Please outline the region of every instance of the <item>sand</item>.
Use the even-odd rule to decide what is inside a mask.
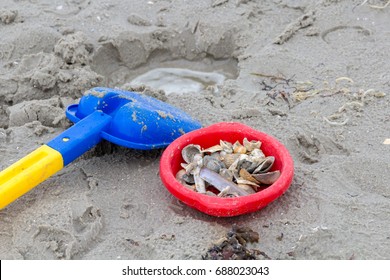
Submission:
[[[159,177],[159,161],[162,151],[138,151],[119,147],[104,142],[16,201],[0,212],[0,259],[201,259],[213,242],[224,236],[233,224],[249,227],[259,233],[260,240],[251,247],[262,252],[257,258],[286,259],[390,259],[390,145],[384,143],[390,136],[389,92],[390,88],[390,6],[380,9],[387,1],[372,0],[366,1],[323,0],[319,1],[272,0],[262,1],[238,0],[203,0],[188,4],[184,1],[109,1],[65,0],[51,1],[3,0],[0,9],[0,170],[5,168],[52,138],[71,125],[64,115],[65,106],[77,102],[85,90],[97,86],[128,88],[128,83],[139,74],[157,67],[181,67],[205,72],[220,68],[232,75],[216,90],[211,88],[197,93],[168,94],[148,89],[156,96],[196,117],[205,126],[222,121],[238,121],[274,136],[288,148],[295,162],[295,175],[292,185],[284,195],[260,211],[232,218],[221,218],[208,216],[181,203],[166,190]]]

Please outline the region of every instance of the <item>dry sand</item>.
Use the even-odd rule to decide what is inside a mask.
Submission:
[[[234,76],[222,85],[217,92],[211,90],[185,95],[155,93],[161,98],[195,116],[206,126],[221,121],[238,121],[275,136],[291,151],[295,164],[295,177],[291,186],[283,196],[258,212],[233,218],[210,217],[184,205],[168,192],[159,179],[158,170],[161,151],[140,152],[103,143],[0,212],[0,259],[200,259],[212,243],[220,238],[235,224],[249,227],[260,233],[260,242],[251,246],[263,252],[258,258],[287,259],[390,259],[390,145],[382,144],[390,135],[389,91],[390,87],[390,6],[380,10],[388,1],[371,0],[367,1],[326,0],[318,1],[272,0],[262,1],[234,0],[176,1],[166,0],[136,1],[41,0],[2,0],[0,10],[0,170],[5,168],[70,126],[64,115],[64,108],[69,104],[75,103],[85,90],[95,86],[125,87],[132,78],[148,69],[159,67],[181,67],[207,71],[221,67]]]

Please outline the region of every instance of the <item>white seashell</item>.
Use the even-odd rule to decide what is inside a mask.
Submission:
[[[226,141],[220,140],[220,145],[226,153],[233,153],[233,146],[230,142]]]
[[[242,189],[249,194],[253,194],[257,192],[249,185],[243,184],[237,184],[238,187]]]
[[[238,170],[239,163],[248,158],[248,155],[244,154],[239,154],[239,157],[230,165],[228,169],[234,171],[234,170]]]
[[[223,149],[221,145],[217,145],[210,147],[201,151],[203,153],[214,153],[222,151]]]
[[[250,152],[249,156],[250,154],[251,158],[257,159],[261,159],[266,157],[265,156],[261,149],[256,149],[258,148],[254,149]]]
[[[221,176],[230,181],[234,180],[233,179],[233,172],[230,170],[226,168],[222,168],[219,173]]]
[[[199,167],[196,167],[193,173],[195,184],[196,191],[199,193],[206,193],[206,189],[205,180],[202,180],[204,179],[200,177],[200,173],[201,167],[197,166]]]
[[[241,168],[239,172],[239,176],[243,179],[254,183],[257,184],[259,184],[259,181],[250,174],[246,169],[242,168]]]
[[[190,144],[183,148],[181,153],[182,155],[182,157],[186,163],[191,163],[193,160],[195,155],[201,153],[201,147],[198,145],[192,144]]]
[[[243,184],[252,186],[257,187],[259,187],[259,185],[251,181],[243,179],[244,178],[239,178],[235,181],[237,181],[237,184]]]
[[[192,190],[195,190],[195,185],[188,184],[184,178],[187,174],[188,175],[184,169],[182,169],[178,171],[176,175],[176,179],[179,183],[188,188]]]
[[[223,155],[221,155],[221,160],[225,165],[228,169],[236,160],[238,160],[240,156],[239,154],[226,153],[223,157]]]
[[[253,171],[253,174],[264,173],[270,170],[271,169],[273,164],[275,160],[274,156],[267,156],[264,161]]]
[[[214,196],[214,197],[218,196],[214,193],[210,191],[206,191],[206,193],[205,194],[209,196]]]
[[[246,139],[245,137],[243,141],[243,146],[248,150],[246,151],[251,152],[256,149],[258,149],[259,150],[261,146],[261,141],[258,141],[254,140],[248,141],[247,137]]]
[[[246,154],[247,150],[246,147],[245,147],[238,141],[236,141],[233,145],[233,152],[235,153],[242,154]]]
[[[203,159],[203,166],[217,173],[219,173],[221,169],[221,168],[225,168],[225,164],[221,161],[217,159],[214,157],[206,155]]]
[[[275,171],[269,172],[257,174],[253,174],[251,175],[262,184],[272,185],[280,176],[280,171],[278,170]]]

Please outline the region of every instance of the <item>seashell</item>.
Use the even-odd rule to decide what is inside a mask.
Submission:
[[[265,158],[265,156],[262,150],[260,149],[256,149],[258,148],[254,149],[250,152],[249,156],[250,155],[252,158],[256,159],[260,159]]]
[[[251,173],[258,167],[259,163],[257,162],[253,162],[251,158],[249,157],[248,157],[244,159],[239,161],[237,165],[237,169],[244,169]]]
[[[243,141],[243,146],[248,150],[246,151],[251,152],[256,149],[259,150],[261,146],[261,141],[258,141],[254,140],[248,141],[247,137],[246,139],[245,137]]]
[[[243,184],[237,184],[238,187],[242,189],[249,194],[253,194],[257,192],[249,185]]]
[[[196,154],[200,154],[201,152],[201,147],[198,145],[192,144],[190,144],[183,148],[181,153],[182,155],[182,157],[186,163],[190,163],[193,162],[194,158]]]
[[[251,161],[250,160],[251,164],[249,167],[245,168],[248,172],[252,174],[261,163],[262,161],[261,162],[257,161]],[[242,166],[243,168],[243,165]]]
[[[246,154],[247,150],[243,145],[238,142],[240,141],[236,141],[233,145],[233,152],[235,153],[242,154]]]
[[[220,197],[226,197],[230,194],[231,194],[230,186],[228,186],[221,191],[220,192],[217,196]]]
[[[224,163],[227,168],[231,168],[230,167],[235,161],[239,159],[240,155],[238,154],[226,154],[225,156],[221,156],[221,159],[223,163]]]
[[[203,166],[217,173],[219,173],[221,169],[221,168],[225,168],[225,164],[221,161],[214,157],[207,155],[203,157]]]
[[[233,181],[233,171],[230,170],[226,168],[222,168],[219,172],[220,175],[226,179],[230,181]]]
[[[259,188],[259,185],[255,183],[248,180],[242,179],[244,178],[238,178],[236,181],[237,184],[243,184],[252,186],[256,188],[256,190],[258,186]]]
[[[274,171],[265,173],[257,174],[253,174],[252,176],[258,180],[261,184],[265,184],[270,185],[274,183],[280,176],[280,171],[278,170],[276,171]]]
[[[224,149],[222,150],[228,153],[233,153],[233,146],[230,142],[226,141],[220,140],[220,146]]]
[[[253,173],[259,165],[263,163],[266,158],[257,158],[250,156],[249,156],[246,161],[242,163],[242,164],[238,166],[245,169],[250,173]]]
[[[206,193],[206,186],[205,181],[204,179],[200,177],[200,173],[201,167],[198,166],[194,171],[193,173],[195,184],[196,191],[199,193]]]
[[[188,182],[184,179],[186,175],[187,177],[188,175],[184,169],[182,169],[178,171],[176,175],[176,179],[179,183],[188,188],[192,190],[195,190],[195,186],[192,184],[188,184]]]
[[[259,184],[259,181],[250,174],[246,169],[242,168],[241,168],[239,172],[239,176],[243,179],[254,183],[257,184]]]
[[[270,170],[273,164],[275,159],[274,156],[269,156],[264,159],[264,160],[253,172],[253,174],[264,173]]]
[[[211,147],[210,147],[206,149],[202,150],[202,153],[214,153],[222,151],[223,149],[221,145],[216,145]]]
[[[183,181],[190,185],[194,185],[195,184],[194,177],[192,174],[184,173],[186,174],[182,175],[182,179],[185,180]]]
[[[179,180],[177,181],[182,182],[183,180],[182,176],[183,177],[184,174],[185,176],[186,172],[184,169],[182,169],[178,171],[176,175],[176,180]]]
[[[236,192],[232,191],[230,186],[228,186],[217,195],[219,197],[236,197],[241,196]],[[246,195],[248,195],[247,193]]]
[[[203,158],[201,154],[195,154],[193,158],[193,160],[192,164],[196,164],[195,165],[200,167],[203,166]]]
[[[246,195],[246,193],[242,189],[238,188],[236,184],[226,179],[219,174],[210,170],[206,168],[201,168],[200,173],[199,172],[200,178],[201,178],[217,189],[221,192],[227,187],[229,186],[231,191],[234,193],[236,193],[240,196]]]
[[[206,193],[205,194],[209,196],[215,196],[213,197],[218,196],[216,194],[210,191],[206,191]]]
[[[236,154],[239,155],[238,159],[237,159],[232,163],[228,169],[233,170],[231,171],[238,170],[240,165],[248,158],[248,155],[244,154]]]
[[[209,154],[211,155],[206,155],[212,157],[220,161],[222,161],[222,157],[220,152],[217,152],[213,153]]]
[[[185,169],[186,173],[192,173],[192,172],[197,165],[193,162],[192,162],[188,164],[186,163],[181,163],[181,167]]]

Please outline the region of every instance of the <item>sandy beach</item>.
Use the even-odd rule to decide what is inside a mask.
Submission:
[[[3,0],[0,6],[0,168],[1,171],[51,139],[72,125],[64,113],[68,105],[77,103],[85,91],[94,87],[108,87],[132,90],[155,97],[179,108],[198,120],[205,126],[224,121],[240,122],[275,137],[289,150],[295,165],[294,179],[286,193],[263,209],[253,213],[230,218],[209,216],[187,206],[173,196],[163,185],[159,176],[159,161],[163,150],[140,151],[117,146],[105,141],[20,198],[0,212],[0,259],[201,259],[210,247],[236,225],[250,228],[259,234],[259,241],[247,246],[257,251],[257,259],[390,259],[390,139],[390,100],[390,5],[388,0],[327,0],[315,1],[275,0],[215,0],[185,1],[159,0],[144,1],[64,0]],[[221,73],[225,78],[220,84],[195,91],[167,92],[151,87],[134,86],[131,80],[148,71],[162,67]]]

